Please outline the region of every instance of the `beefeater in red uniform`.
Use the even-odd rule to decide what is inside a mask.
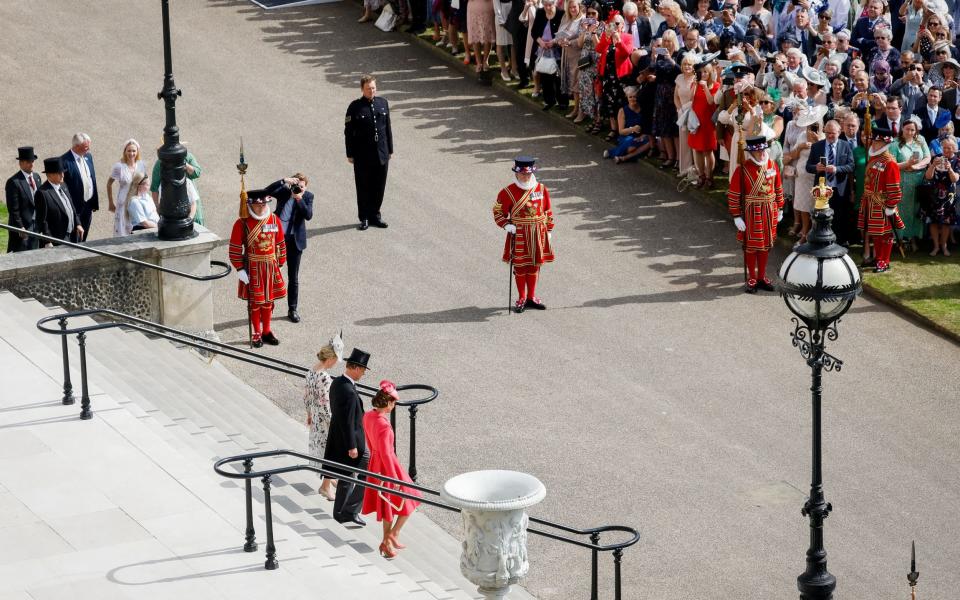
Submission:
[[[504,228],[507,233],[502,260],[510,263],[512,253],[515,280],[518,291],[518,299],[514,308],[517,313],[521,313],[527,308],[546,310],[545,306],[536,294],[536,289],[540,268],[543,264],[555,260],[551,242],[551,232],[554,228],[553,214],[548,190],[543,184],[538,182],[534,174],[537,169],[534,158],[522,156],[516,158],[513,168],[514,182],[501,190],[493,207],[494,220],[498,226]]]
[[[865,240],[872,240],[876,262],[874,271],[880,273],[888,271],[894,240],[894,228],[903,230],[904,224],[898,213],[897,206],[902,198],[900,170],[896,161],[888,150],[895,137],[892,131],[886,128],[874,127],[872,131],[872,140],[865,172],[864,188],[858,220],[858,228],[864,232]]]
[[[275,301],[286,296],[286,288],[281,269],[286,261],[286,250],[283,230],[278,217],[271,212],[268,202],[273,199],[265,190],[254,190],[247,193],[247,210],[241,209],[241,216],[234,224],[231,235],[229,249],[229,258],[238,275],[238,298],[248,300],[254,347],[262,347],[263,343],[278,345],[279,341],[271,330],[271,319]]]
[[[747,138],[745,148],[747,154],[743,163],[738,166],[730,180],[730,187],[727,195],[729,212],[733,217],[738,230],[737,239],[743,244],[745,261],[748,273],[745,288],[746,293],[756,293],[757,289],[774,291],[773,282],[765,275],[769,251],[775,242],[777,225],[781,219],[784,200],[780,171],[767,154],[768,143],[764,135]]]

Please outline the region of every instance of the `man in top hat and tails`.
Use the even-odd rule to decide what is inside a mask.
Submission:
[[[229,243],[229,258],[238,275],[238,297],[248,301],[253,346],[259,348],[265,343],[278,346],[279,341],[271,331],[271,319],[275,301],[286,296],[286,289],[281,269],[286,261],[286,249],[283,230],[278,217],[271,212],[268,202],[272,199],[265,190],[254,190],[246,193],[246,203],[241,204],[240,218],[234,223]]]
[[[6,202],[9,213],[9,225],[35,232],[35,195],[41,184],[39,175],[33,172],[33,167],[36,156],[32,146],[18,147],[18,156],[19,170],[5,182],[5,194]],[[38,239],[27,235],[9,232],[7,252],[16,252],[38,248]]]
[[[355,387],[367,371],[370,355],[364,351],[354,348],[347,359],[344,374],[335,378],[331,384],[329,393],[331,416],[324,459],[365,470],[368,465],[370,455],[366,448],[362,420],[364,412],[362,401]],[[364,494],[363,487],[342,479],[337,484],[333,510],[333,518],[340,523],[353,523],[362,526],[366,524],[359,515]],[[341,473],[346,476],[354,476],[353,472],[331,468],[333,472]],[[357,475],[357,479],[364,480],[363,476]]]
[[[47,180],[37,191],[34,197],[34,203],[36,211],[36,232],[65,241],[71,241],[71,235],[76,240],[82,239],[84,232],[79,215],[76,210],[64,180],[64,170],[61,157],[44,159],[44,170]],[[57,244],[47,242],[47,247]]]
[[[869,262],[870,241],[873,241],[873,257],[876,261],[875,272],[882,273],[888,271],[894,240],[894,228],[903,230],[904,224],[897,211],[897,206],[901,199],[900,170],[896,161],[887,149],[896,137],[890,129],[879,127],[872,127],[872,141],[868,153],[863,193],[857,227],[862,230],[865,237],[864,241],[865,265]]]
[[[781,218],[784,199],[780,173],[776,165],[769,157],[767,151],[768,143],[764,136],[747,137],[745,149],[747,153],[743,164],[739,165],[730,180],[730,187],[727,195],[729,212],[733,216],[738,230],[737,239],[743,244],[745,261],[748,273],[745,289],[746,293],[755,293],[758,288],[769,291],[774,291],[773,282],[765,275],[769,251],[775,242],[777,225]]]
[[[507,232],[503,256],[503,262],[513,262],[514,274],[519,296],[514,310],[520,314],[527,308],[542,310],[547,308],[535,294],[540,266],[554,260],[550,232],[555,228],[548,189],[536,180],[534,173],[537,169],[534,158],[521,156],[515,159],[514,172],[514,182],[501,190],[493,207],[493,213],[496,224]]]

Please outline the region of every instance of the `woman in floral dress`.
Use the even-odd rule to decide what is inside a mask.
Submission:
[[[343,342],[338,334],[317,353],[318,362],[311,368],[306,377],[304,400],[307,412],[307,424],[310,429],[308,455],[323,457],[331,418],[329,399],[329,393],[333,377],[326,371],[342,360]],[[336,485],[334,480],[324,477],[318,493],[325,498],[332,501],[335,497],[332,488]],[[322,463],[312,462],[312,466],[322,469]]]
[[[595,88],[598,55],[596,51],[596,45],[599,40],[599,33],[603,28],[602,22],[599,21],[599,12],[596,4],[590,4],[586,9],[586,18],[580,22],[580,30],[579,45],[581,49],[579,59],[580,66],[577,72],[577,79],[578,113],[573,122],[578,123],[588,119],[593,120],[598,116],[597,107],[598,100]]]
[[[942,156],[936,158],[928,166],[925,173],[925,178],[929,183],[926,200],[920,203],[920,213],[922,220],[930,225],[930,236],[934,246],[929,256],[936,256],[941,252],[946,256],[950,256],[948,245],[950,229],[955,220],[955,198],[957,183],[960,178],[960,159],[957,155],[957,140],[951,137],[941,141]]]

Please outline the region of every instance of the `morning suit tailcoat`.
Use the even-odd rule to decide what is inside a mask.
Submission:
[[[37,232],[66,241],[77,241],[71,238],[75,229],[80,222],[69,193],[65,185],[61,185],[61,190],[67,193],[67,208],[57,194],[56,190],[50,182],[45,182],[37,191],[34,198],[34,202],[36,209],[36,224]],[[73,219],[73,229],[70,228],[71,214]]]
[[[376,95],[372,100],[362,97],[349,104],[345,118],[345,136],[346,156],[353,161],[358,208],[358,220],[363,221],[379,221],[390,157],[394,152],[388,100]]]
[[[35,183],[33,189],[22,171],[18,171],[7,180],[5,186],[5,197],[9,215],[9,225],[16,227],[24,228],[30,231],[37,231],[35,227],[35,194],[34,189],[39,190],[41,183],[39,175],[35,173],[29,174]],[[20,234],[9,232],[7,251],[13,252],[38,248],[38,240],[34,238],[21,239]]]
[[[84,227],[83,241],[85,241],[88,235],[93,212],[99,210],[98,189],[92,155],[88,152],[83,158],[86,163],[92,182],[92,195],[89,201],[84,201],[83,184],[80,172],[72,150],[69,150],[61,156],[64,173],[64,184],[67,188],[77,213],[80,217],[80,224]]]
[[[333,461],[352,466],[359,466],[366,449],[365,436],[362,422],[364,411],[362,401],[352,380],[344,374],[333,380],[329,393],[331,409],[331,418],[324,458]],[[355,448],[358,452],[358,458],[350,458],[348,454],[349,450]]]

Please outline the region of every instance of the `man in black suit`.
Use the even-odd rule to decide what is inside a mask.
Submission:
[[[944,126],[951,120],[951,113],[946,109],[940,107],[942,96],[942,91],[940,87],[936,86],[932,86],[927,91],[927,103],[923,106],[916,109],[914,113],[921,120],[921,128],[920,135],[926,140],[928,144],[938,137],[939,127]]]
[[[633,48],[636,50],[649,47],[652,40],[653,35],[651,23],[647,17],[639,17],[639,9],[633,1],[623,2],[624,33],[631,36],[633,40]]]
[[[808,173],[813,174],[818,178],[822,176],[826,178],[826,184],[834,190],[829,204],[834,211],[834,230],[837,236],[837,243],[848,244],[854,241],[855,234],[854,225],[854,204],[850,198],[851,184],[854,165],[852,150],[848,142],[839,139],[841,127],[837,120],[829,120],[824,127],[825,139],[814,143],[811,148],[805,168]]]
[[[36,209],[36,228],[37,232],[66,241],[70,240],[83,239],[85,232],[70,196],[64,181],[64,170],[61,157],[44,159],[44,172],[48,180],[36,191],[34,202]],[[56,244],[48,243],[44,247],[49,247]]]
[[[364,412],[362,401],[356,389],[356,385],[366,372],[370,355],[354,347],[346,363],[345,373],[333,380],[330,389],[331,418],[324,459],[366,470],[369,460],[369,453],[366,449],[362,420]],[[359,515],[364,494],[364,488],[345,479],[340,479],[336,489],[333,511],[333,518],[340,523],[351,522],[362,526],[366,523]],[[331,468],[330,470],[352,477],[352,472]],[[364,476],[357,476],[359,480],[364,480]]]
[[[286,256],[288,273],[287,284],[288,318],[296,324],[302,319],[297,311],[299,286],[298,275],[302,254],[307,245],[305,222],[311,220],[313,215],[313,193],[306,190],[308,183],[307,177],[301,173],[297,173],[292,176],[275,182],[267,187],[267,194],[277,199],[276,212],[283,229],[286,247]]]
[[[855,149],[862,144],[861,143],[859,138],[860,128],[860,119],[856,113],[850,112],[844,119],[842,126],[842,133],[839,139],[847,141],[850,145],[851,149]]]
[[[393,142],[389,108],[387,100],[376,95],[376,78],[371,75],[362,75],[361,82],[362,97],[350,103],[345,120],[345,139],[347,160],[353,165],[357,195],[359,230],[364,231],[370,226],[386,228],[388,224],[382,220],[380,211],[386,183],[389,161],[393,154]]]
[[[73,241],[86,241],[92,219],[92,213],[99,210],[98,193],[93,158],[90,152],[90,137],[84,133],[78,133],[73,136],[71,149],[64,153],[61,158],[63,163],[65,184],[72,199],[83,230],[82,237]]]
[[[32,171],[36,157],[32,146],[18,147],[19,171],[7,180],[5,186],[5,194],[6,202],[9,213],[9,225],[36,232],[35,221],[35,208],[34,197],[40,186],[40,177]],[[7,252],[15,252],[34,249],[38,247],[38,239],[25,234],[9,232]]]
[[[903,102],[900,97],[894,95],[887,98],[884,114],[875,120],[875,125],[885,129],[889,129],[893,132],[895,136],[899,134],[905,121],[903,114]]]

